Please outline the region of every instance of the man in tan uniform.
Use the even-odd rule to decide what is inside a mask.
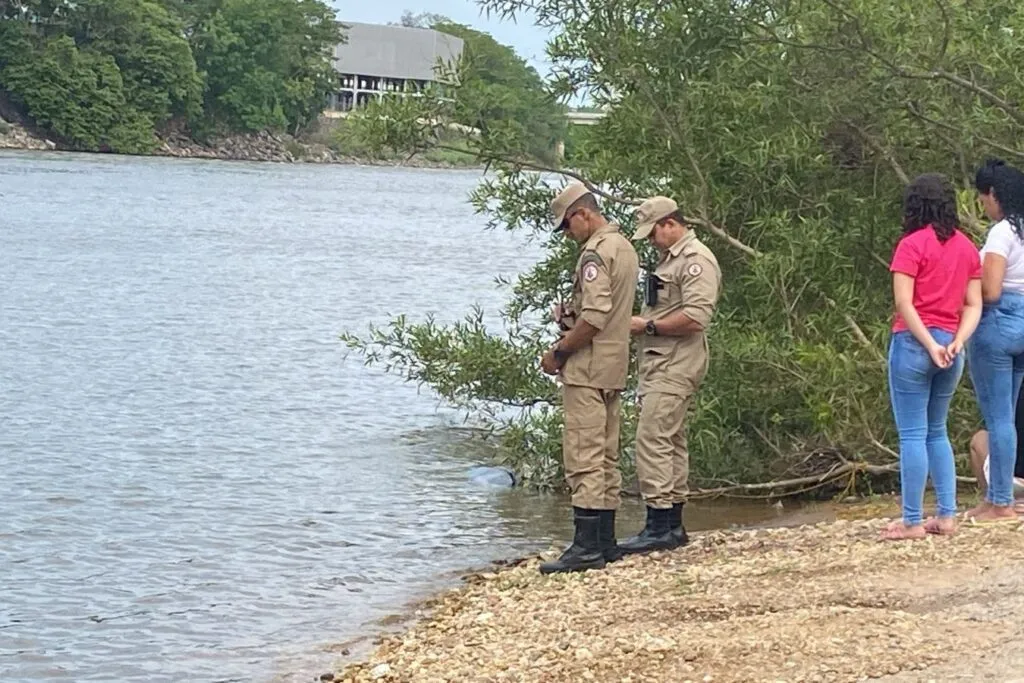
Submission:
[[[620,559],[614,533],[615,513],[619,506],[621,477],[618,467],[621,391],[625,388],[628,370],[630,324],[639,272],[638,256],[629,240],[601,214],[595,197],[582,184],[572,183],[559,193],[551,203],[556,231],[562,231],[582,246],[573,277],[572,304],[568,307],[556,306],[555,318],[565,335],[543,355],[542,370],[561,379],[564,412],[563,457],[566,479],[572,493],[575,529],[574,541],[557,560],[541,565],[542,574],[603,568],[606,562]]]
[[[637,210],[637,225],[633,240],[649,239],[662,256],[647,280],[642,314],[632,319],[630,333],[641,336],[638,352],[639,374],[638,394],[641,404],[636,436],[636,467],[642,496],[647,507],[646,526],[639,534],[623,541],[619,546],[624,555],[685,546],[688,540],[682,521],[682,508],[688,493],[689,462],[685,426],[687,411],[707,372],[709,352],[705,331],[716,308],[721,286],[721,273],[716,257],[687,226],[675,201],[661,196],[648,199]]]

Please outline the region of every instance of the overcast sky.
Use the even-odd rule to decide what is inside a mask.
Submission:
[[[444,15],[455,21],[489,33],[500,43],[510,46],[543,76],[548,74],[549,66],[544,52],[547,35],[545,30],[534,25],[531,17],[520,17],[517,23],[500,21],[496,18],[487,18],[474,0],[332,0],[340,21],[353,21],[384,24],[393,21],[398,21],[406,9],[414,13],[429,12]]]

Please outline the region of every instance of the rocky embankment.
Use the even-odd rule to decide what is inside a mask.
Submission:
[[[52,150],[58,148],[54,142],[34,136],[18,123],[11,123],[0,117],[0,149]]]
[[[281,136],[266,132],[215,138],[205,144],[197,142],[185,134],[177,133],[169,134],[163,138],[154,154],[164,156],[211,159],[289,163],[297,162],[328,163],[346,163],[352,160],[339,155],[326,146],[302,143],[289,136]]]
[[[220,137],[201,143],[180,131],[170,131],[161,137],[152,155],[185,158],[287,163],[359,164],[370,165],[418,167],[455,167],[415,158],[399,162],[352,157],[340,154],[324,144],[301,140],[288,135],[279,135],[268,132]],[[0,119],[0,149],[55,150],[61,147],[54,142],[34,135],[23,126]]]
[[[708,682],[912,680],[1024,680],[1024,655],[1018,646],[1024,631],[1024,526],[1018,523],[985,528],[964,526],[957,535],[905,542],[878,541],[885,520],[841,521],[808,527],[700,533],[685,549],[617,562],[603,571],[542,577],[537,570],[538,557],[508,569],[470,576],[466,585],[425,604],[420,620],[403,634],[386,636],[365,660],[323,676],[322,680],[357,682],[523,681],[623,683],[645,681]]]

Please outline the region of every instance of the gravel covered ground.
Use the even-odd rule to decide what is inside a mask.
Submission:
[[[957,535],[907,542],[879,542],[878,533],[887,520],[867,521],[846,520],[792,528],[715,532],[696,535],[687,549],[617,562],[603,571],[542,577],[536,564],[558,551],[494,573],[469,576],[466,584],[427,603],[420,619],[402,634],[386,637],[366,659],[334,674],[334,681],[522,681],[535,682],[744,681],[853,681],[879,677],[896,681],[1024,679],[1024,526],[962,527]]]

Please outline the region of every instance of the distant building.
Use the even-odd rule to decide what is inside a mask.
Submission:
[[[347,42],[335,48],[335,69],[338,74],[336,91],[329,96],[328,115],[364,106],[374,97],[379,98],[389,93],[414,95],[420,92],[430,83],[440,83],[435,70],[438,61],[455,63],[462,54],[464,40],[435,30],[388,25],[343,22]]]

